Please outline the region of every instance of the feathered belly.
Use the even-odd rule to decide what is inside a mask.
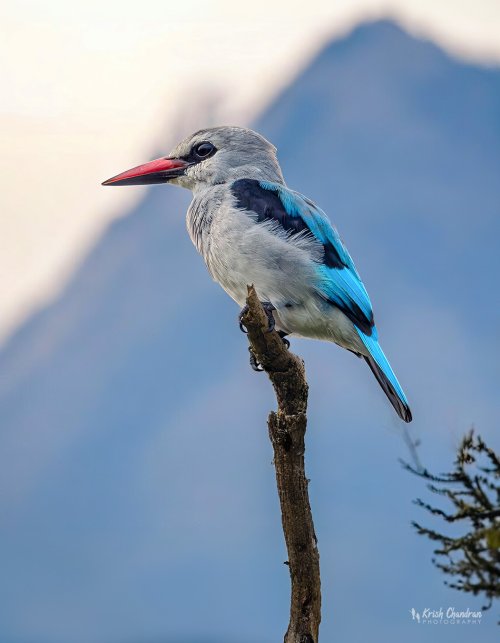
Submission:
[[[314,271],[310,261],[304,265],[297,263],[287,266],[285,262],[272,261],[253,255],[241,255],[231,257],[231,263],[216,258],[207,264],[213,277],[238,304],[242,308],[246,301],[248,285],[254,285],[260,300],[271,302],[276,309],[274,313],[277,329],[294,336],[318,339],[334,342],[349,349],[363,352],[363,347],[351,321],[337,307],[326,301],[318,294],[314,284]]]

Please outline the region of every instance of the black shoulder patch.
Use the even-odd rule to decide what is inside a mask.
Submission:
[[[289,215],[277,193],[262,187],[257,179],[239,179],[232,184],[231,190],[236,199],[236,204],[238,208],[252,212],[257,215],[257,221],[262,222],[271,220],[280,224],[284,229],[292,234],[297,234],[303,232],[308,232],[312,234],[310,229],[302,217]],[[342,269],[346,266],[342,261],[334,245],[330,242],[322,243],[324,251],[324,257],[323,262],[327,267]],[[312,202],[308,202],[313,206]]]
[[[258,180],[250,179],[239,179],[232,184],[232,192],[236,199],[236,204],[238,208],[251,212],[257,215],[257,222],[274,221],[280,224],[285,230],[295,234],[306,231],[311,232],[301,217],[290,217],[286,211],[282,202],[277,193],[261,187]]]

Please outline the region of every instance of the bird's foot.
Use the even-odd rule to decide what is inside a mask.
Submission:
[[[272,332],[275,328],[275,319],[273,313],[276,309],[271,302],[261,302],[267,317],[268,321],[268,327],[266,332]]]
[[[267,317],[268,321],[268,327],[266,332],[272,332],[275,328],[275,321],[273,313],[276,309],[271,302],[261,302]],[[244,315],[248,312],[248,305],[245,305],[241,310],[238,318],[240,330],[245,333],[248,332],[243,323],[242,319]]]
[[[243,333],[247,334],[248,332],[242,321],[243,316],[248,312],[249,308],[248,304],[245,304],[245,305],[241,310],[238,316],[238,320],[240,329]]]
[[[257,372],[261,372],[264,370],[262,366],[258,361],[251,347],[249,345],[248,349],[250,354],[250,365],[253,370]],[[288,350],[290,347],[290,343],[288,339],[285,338],[287,334],[282,331],[277,331],[283,343]]]
[[[268,320],[268,327],[265,332],[270,332],[275,330],[275,321],[273,313],[276,309],[271,302],[261,302]],[[264,370],[262,366],[258,361],[251,347],[249,347],[250,359],[250,365],[253,370],[257,372],[261,372]],[[238,318],[240,330],[245,333],[249,333],[242,320],[244,315],[248,312],[248,305],[245,305],[241,310]],[[281,331],[277,331],[284,344],[287,349],[290,347],[290,343],[286,338],[287,333]]]
[[[251,347],[249,345],[248,349],[250,354],[250,365],[253,370],[257,372],[261,372],[264,370],[261,365],[258,361]]]
[[[288,350],[290,347],[290,342],[287,338],[286,340],[287,333],[286,333],[283,331],[278,331],[278,333],[283,342],[283,343]]]

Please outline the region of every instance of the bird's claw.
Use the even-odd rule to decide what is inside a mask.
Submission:
[[[275,321],[273,313],[276,309],[271,302],[261,302],[262,305],[267,317],[268,321],[268,327],[265,332],[272,332],[275,328]],[[247,335],[248,332],[242,320],[243,316],[248,312],[249,308],[247,304],[241,309],[238,318],[240,330]]]
[[[259,362],[258,362],[256,357],[251,347],[249,345],[248,349],[250,354],[250,365],[253,370],[257,372],[261,372],[264,370]]]
[[[248,331],[244,325],[242,319],[244,315],[248,312],[249,308],[247,304],[241,309],[241,310],[238,317],[239,325],[241,331],[247,335]]]
[[[271,302],[261,302],[263,308],[266,314],[268,322],[268,327],[265,332],[269,333],[275,330],[275,321],[273,313],[276,309]],[[251,347],[248,348],[250,355],[250,365],[253,370],[257,372],[261,372],[264,370],[262,366],[258,361]],[[245,305],[241,310],[238,317],[240,330],[246,334],[249,332],[242,321],[243,316],[247,313],[249,309],[248,305]],[[290,343],[285,337],[285,333],[278,331],[281,338],[287,349],[290,347]]]
[[[275,319],[273,313],[276,309],[271,302],[261,302],[264,310],[266,314],[268,321],[268,327],[266,332],[272,332],[275,328]]]
[[[254,371],[258,372],[262,372],[264,370],[262,366],[258,361],[250,345],[248,348],[250,355],[250,365]],[[284,331],[277,331],[282,341],[286,348],[286,349],[290,349],[290,343],[283,332]]]
[[[290,347],[290,342],[286,337],[281,335],[281,333],[280,332],[280,336],[281,338],[283,343],[288,350]]]

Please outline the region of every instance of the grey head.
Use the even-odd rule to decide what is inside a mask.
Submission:
[[[174,148],[167,157],[160,158],[122,173],[104,182],[103,185],[132,185],[170,182],[194,191],[212,186],[231,182],[240,178],[249,178],[283,183],[284,181],[276,155],[276,148],[261,135],[247,128],[231,126],[220,126],[197,131],[185,139]]]

